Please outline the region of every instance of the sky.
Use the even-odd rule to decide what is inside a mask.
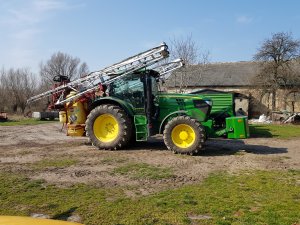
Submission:
[[[0,0],[0,67],[9,68],[17,68],[24,67],[29,68],[35,73],[39,73],[39,65],[41,61],[46,62],[53,53],[60,51],[79,58],[88,64],[90,71],[99,70],[130,56],[158,45],[163,41],[167,43],[174,39],[183,39],[191,34],[200,51],[210,51],[210,62],[231,62],[252,60],[254,54],[265,39],[270,38],[273,33],[280,32],[291,32],[294,38],[300,39],[300,0],[186,0],[84,0]]]

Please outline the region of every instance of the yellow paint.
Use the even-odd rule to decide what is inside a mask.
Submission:
[[[83,225],[81,224],[72,222],[60,221],[56,220],[42,219],[26,217],[8,216],[0,216],[0,225]]]
[[[67,124],[67,136],[83,136],[85,130],[84,125],[71,124]]]
[[[70,102],[66,104],[68,120],[69,125],[70,124],[84,124],[86,120],[86,111],[84,105],[84,104],[79,101],[74,101],[76,102]],[[72,96],[76,94],[76,92],[71,92],[67,97],[67,98]]]
[[[186,124],[180,124],[176,126],[172,129],[171,136],[173,142],[177,147],[182,148],[187,148],[191,146],[192,146],[195,141],[196,134],[195,133],[194,129],[190,126]]]
[[[67,121],[66,112],[64,111],[60,111],[59,114],[59,121],[62,123],[66,123]]]
[[[93,126],[93,130],[96,137],[102,142],[109,142],[114,141],[117,137],[119,133],[119,125],[117,120],[113,115],[109,114],[103,114],[96,118],[96,119]]]

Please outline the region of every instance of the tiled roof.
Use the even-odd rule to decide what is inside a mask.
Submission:
[[[255,77],[259,70],[259,64],[256,62],[236,62],[232,63],[219,63],[209,64],[204,66],[200,65],[193,65],[187,66],[172,73],[166,81],[166,87],[172,87],[179,86],[181,78],[181,74],[184,74],[184,85],[190,87],[200,86],[204,87],[223,86],[233,86],[231,87],[240,86],[247,86],[251,85],[251,80]]]

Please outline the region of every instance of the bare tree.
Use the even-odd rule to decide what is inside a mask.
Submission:
[[[88,75],[89,71],[89,69],[87,63],[83,62],[80,66],[78,71],[78,75],[79,73],[80,77],[84,77],[84,76]]]
[[[3,86],[6,96],[6,104],[8,108],[9,106],[14,113],[15,113],[20,109],[22,113],[24,113],[26,106],[27,99],[32,96],[35,92],[37,87],[37,84],[35,76],[31,73],[29,69],[23,68],[21,69],[10,69],[2,74],[1,83]]]
[[[189,36],[178,38],[173,38],[171,41],[170,51],[173,58],[179,58],[183,59],[184,63],[187,65],[197,64],[198,62],[199,53],[199,49],[196,43],[193,39],[192,34],[188,35]]]
[[[266,93],[271,93],[272,97],[272,111],[276,110],[276,103],[277,91],[281,88],[287,88],[291,89],[294,85],[299,84],[299,75],[298,71],[294,69],[294,65],[296,60],[299,56],[300,50],[300,41],[293,38],[291,33],[278,32],[272,35],[271,39],[266,39],[262,44],[254,56],[254,60],[261,61],[261,70],[255,78],[254,84],[261,90],[261,97]]]
[[[84,61],[81,65],[80,63],[80,59],[76,57],[73,57],[65,53],[59,52],[53,54],[49,60],[44,64],[42,61],[40,64],[40,75],[44,83],[48,84],[48,85],[53,83],[53,78],[56,76],[65,76],[72,80],[82,76],[83,74],[87,74],[88,72],[88,67],[86,63]]]
[[[0,111],[4,111],[6,109],[7,103],[8,102],[7,95],[8,93],[6,92],[5,85],[5,76],[6,74],[4,68],[2,68],[0,72]]]
[[[193,39],[192,34],[179,38],[174,38],[171,40],[170,51],[172,57],[175,58],[182,58],[185,64],[187,66],[181,69],[180,68],[180,73],[176,73],[175,75],[179,75],[178,80],[177,77],[174,79],[175,83],[175,87],[177,86],[176,82],[179,82],[179,92],[183,92],[185,88],[186,89],[191,77],[189,76],[188,67],[192,65],[197,65],[197,67],[193,67],[200,71],[196,72],[200,76],[199,79],[200,81],[201,77],[201,76],[207,65],[209,61],[209,55],[210,55],[209,51],[200,51],[200,50],[196,43]]]

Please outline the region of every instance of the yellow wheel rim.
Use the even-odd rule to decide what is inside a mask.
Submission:
[[[119,127],[118,122],[114,116],[110,114],[105,114],[98,116],[94,123],[93,128],[94,134],[98,140],[99,139],[102,142],[110,142],[116,139],[118,135],[119,131]]]
[[[172,129],[171,136],[173,142],[177,147],[182,148],[187,148],[191,146],[192,146],[195,141],[195,139],[196,135],[194,130],[191,126],[184,124],[180,124],[176,126]]]

